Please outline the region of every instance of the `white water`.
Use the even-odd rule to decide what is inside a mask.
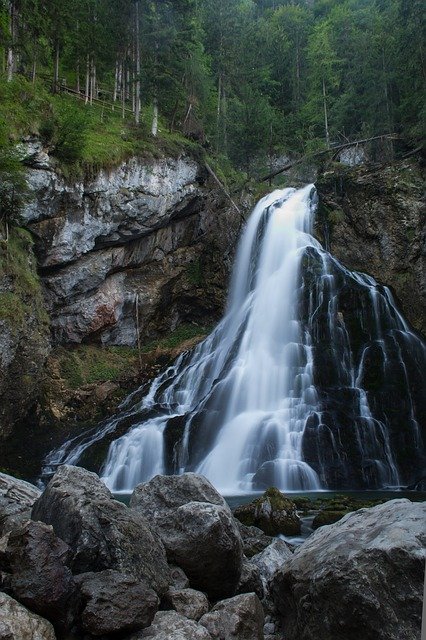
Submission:
[[[302,437],[308,418],[316,415],[321,428],[321,415],[313,375],[313,346],[315,335],[315,317],[324,301],[328,300],[328,332],[335,365],[358,400],[358,414],[364,427],[355,426],[356,437],[364,458],[372,463],[381,486],[397,486],[399,479],[387,432],[382,423],[372,417],[366,392],[361,388],[364,354],[355,367],[345,323],[340,319],[334,289],[333,265],[338,264],[311,235],[316,198],[313,184],[301,189],[277,190],[261,200],[248,221],[237,255],[226,314],[214,331],[189,356],[184,354],[176,363],[154,381],[146,398],[132,405],[132,396],[123,407],[134,419],[132,429],[111,443],[102,474],[104,482],[114,492],[129,492],[139,483],[165,471],[164,432],[171,417],[186,416],[183,439],[174,452],[174,470],[179,473],[189,470],[205,474],[223,495],[253,491],[253,479],[291,492],[322,489],[319,476],[302,458]],[[346,272],[367,291],[376,326],[375,341],[381,345],[386,360],[386,345],[382,337],[381,316],[396,331],[411,339],[412,334],[395,307],[390,292],[365,275]],[[309,323],[302,324],[298,307],[301,299],[300,270],[302,257],[310,247],[319,258],[321,267],[314,288],[309,291]],[[115,429],[117,422],[115,418],[79,443],[71,441],[48,457],[45,464],[53,469],[57,463],[75,463],[85,449]],[[200,415],[202,426],[197,448],[193,441]],[[149,419],[139,417],[155,406],[160,410]],[[332,442],[332,448],[339,457],[337,443]]]

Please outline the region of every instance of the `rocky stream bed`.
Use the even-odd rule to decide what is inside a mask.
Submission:
[[[342,496],[322,507],[322,512],[342,517],[337,522],[320,527],[297,549],[275,535],[300,533],[300,515],[312,508],[307,497],[294,501],[273,488],[249,504],[232,511],[224,499],[205,478],[191,473],[180,476],[158,476],[134,489],[128,506],[116,500],[95,474],[78,467],[61,466],[43,492],[28,483],[0,473],[0,640],[114,640],[141,640],[145,638],[164,640],[316,640],[413,640],[420,638],[421,610],[424,571],[426,504],[401,498],[350,512],[359,505]]]

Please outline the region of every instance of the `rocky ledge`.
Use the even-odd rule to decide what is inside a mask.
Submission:
[[[189,473],[182,476],[159,476],[135,489],[128,507],[116,500],[95,474],[78,467],[62,466],[42,493],[22,481],[0,474],[0,628],[0,640],[91,640],[96,638],[130,640],[278,640],[284,639],[359,640],[360,634],[367,640],[410,640],[419,636],[426,537],[423,526],[426,515],[426,505],[402,499],[346,515],[340,522],[319,528],[295,553],[283,540],[271,538],[255,527],[243,525],[235,519],[225,501],[204,477]]]

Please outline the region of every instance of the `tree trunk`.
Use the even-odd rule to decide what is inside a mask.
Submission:
[[[56,40],[55,45],[55,57],[54,68],[53,89],[53,93],[57,93],[59,89],[59,67],[60,51],[59,40]]]
[[[140,123],[140,89],[141,85],[140,78],[141,67],[140,52],[140,40],[139,17],[139,10],[140,0],[137,0],[135,6],[135,45],[136,67],[135,99],[135,121],[137,125]]]
[[[15,2],[11,1],[9,4],[9,25],[10,43],[7,50],[7,81],[10,82],[13,78],[15,67],[15,57],[14,53],[15,37]]]
[[[216,130],[217,134],[216,145],[216,151],[219,152],[220,148],[220,123],[221,111],[222,89],[222,78],[219,74],[218,85],[217,110],[217,115]]]
[[[322,87],[323,85],[323,95],[324,117],[325,131],[326,141],[326,145],[328,149],[330,146],[330,140],[328,122],[328,114],[327,109],[326,94],[325,81],[323,77]]]
[[[155,96],[153,102],[153,116],[151,132],[154,137],[156,137],[158,133],[158,100]]]
[[[89,54],[87,54],[86,63],[86,74],[85,95],[85,103],[87,104],[89,100],[90,82],[90,63]]]

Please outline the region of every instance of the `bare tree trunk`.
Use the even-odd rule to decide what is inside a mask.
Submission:
[[[76,74],[76,91],[79,95],[80,93],[80,60],[78,57],[77,61]]]
[[[135,99],[135,121],[137,125],[140,123],[140,90],[141,86],[140,77],[141,68],[140,51],[140,40],[139,17],[139,7],[141,1],[137,0],[135,4],[135,45],[136,67]],[[158,114],[158,106],[157,108],[157,116]]]
[[[54,68],[53,89],[53,93],[57,93],[59,89],[59,63],[60,53],[59,40],[56,40],[55,47],[55,59]]]
[[[326,94],[325,81],[323,77],[322,87],[323,85],[323,95],[324,117],[325,131],[326,139],[326,143],[328,149],[330,146],[330,140],[328,122],[328,114],[327,109]]]
[[[13,78],[15,67],[15,57],[14,53],[15,37],[16,36],[15,29],[15,2],[12,0],[9,4],[9,25],[10,43],[7,50],[7,81],[10,82]]]
[[[154,97],[153,102],[153,116],[151,132],[154,137],[156,137],[158,133],[158,101],[157,97]]]
[[[114,104],[117,100],[117,98],[119,87],[119,62],[118,58],[116,59],[115,72],[114,83],[113,100]]]
[[[34,61],[33,59],[31,78],[32,76],[32,83],[35,84],[36,79],[37,61],[35,54],[34,56]]]
[[[85,96],[85,103],[87,104],[89,100],[90,82],[90,63],[89,54],[87,54],[86,63],[86,75]]]
[[[216,147],[216,151],[219,152],[220,148],[220,123],[221,111],[222,89],[222,77],[223,76],[219,75],[218,84],[217,110],[217,117],[216,128],[217,134]]]

